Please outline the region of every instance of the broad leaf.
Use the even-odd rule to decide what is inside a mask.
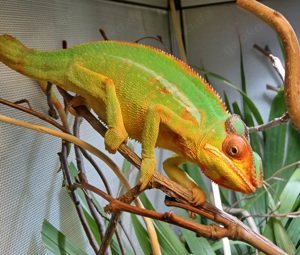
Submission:
[[[80,248],[73,242],[68,239],[63,233],[58,230],[50,223],[46,220],[44,220],[42,226],[42,241],[51,252],[56,255],[87,255],[87,253]]]

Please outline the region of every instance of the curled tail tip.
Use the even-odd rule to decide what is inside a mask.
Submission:
[[[24,46],[19,40],[12,36],[8,34],[4,34],[0,35],[0,47],[4,45],[11,45],[23,47]]]
[[[0,61],[14,70],[17,70],[22,62],[25,56],[26,52],[26,47],[18,40],[12,36],[7,34],[2,34],[4,35],[0,35]]]
[[[18,40],[16,38],[8,34],[4,34],[0,35],[0,40],[3,41],[11,41]]]

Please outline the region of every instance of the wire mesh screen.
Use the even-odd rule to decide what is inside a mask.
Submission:
[[[93,253],[84,235],[76,214],[71,200],[65,188],[62,188],[62,175],[57,154],[61,147],[61,141],[53,137],[0,122],[0,129],[0,239],[0,254],[47,254],[51,253],[44,248],[41,239],[41,228],[44,218],[49,221],[89,254]],[[169,38],[168,16],[166,11],[136,6],[117,4],[112,2],[83,0],[50,0],[32,1],[14,0],[8,1],[0,0],[0,34],[6,33],[15,36],[27,46],[39,49],[60,49],[62,40],[67,40],[69,46],[89,41],[101,39],[99,28],[103,28],[110,39],[133,41],[145,36],[152,36],[161,35],[166,45],[169,45]],[[0,63],[0,98],[12,101],[27,99],[33,109],[47,115],[48,108],[45,96],[36,82],[13,71]],[[37,124],[48,126],[41,120],[19,111],[0,104],[0,114],[9,116]],[[81,137],[99,148],[103,149],[103,139],[93,131],[88,124],[84,124],[81,130]],[[120,155],[113,155],[114,161],[122,164],[123,160]],[[115,175],[106,173],[109,183],[114,183]],[[87,169],[90,179],[94,179],[92,170],[90,174],[88,164]],[[147,43],[160,47],[153,40]],[[101,162],[97,162],[105,169]]]

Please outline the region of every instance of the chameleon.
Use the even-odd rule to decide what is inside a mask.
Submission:
[[[18,40],[10,35],[5,34],[0,36],[0,61],[12,69],[35,80],[48,81],[68,91],[74,92],[79,96],[74,99],[73,105],[83,104],[92,109],[107,126],[107,130],[104,137],[105,148],[111,153],[115,153],[121,144],[131,138],[141,143],[142,149],[141,155],[142,159],[139,183],[141,191],[146,189],[156,168],[155,147],[171,150],[175,154],[163,161],[163,168],[169,178],[190,190],[192,195],[191,199],[196,206],[205,203],[206,197],[204,192],[179,166],[186,162],[191,162],[197,165],[206,176],[214,182],[228,189],[245,193],[251,193],[261,186],[263,177],[262,162],[260,156],[251,149],[247,127],[238,115],[230,114],[216,91],[188,65],[168,53],[150,46],[135,43],[118,41],[97,41],[80,44],[67,49],[50,51],[30,49],[25,46]]]

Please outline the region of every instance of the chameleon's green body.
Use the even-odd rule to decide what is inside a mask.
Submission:
[[[226,187],[248,193],[253,191],[261,184],[260,175],[261,168],[259,157],[252,150],[246,138],[246,130],[239,118],[230,115],[214,90],[185,64],[168,54],[156,49],[138,44],[110,41],[95,42],[78,45],[66,50],[50,51],[38,51],[27,48],[14,38],[3,34],[0,38],[0,61],[17,71],[33,79],[49,81],[67,90],[75,92],[85,99],[85,103],[95,111],[101,120],[108,124],[109,130],[105,138],[105,142],[108,150],[114,152],[128,136],[142,143],[142,184],[144,188],[151,177],[155,166],[154,147],[158,146],[175,152],[178,156],[172,158],[164,164],[170,177],[188,187],[194,188],[192,182],[188,181],[183,174],[178,171],[177,165],[186,161],[190,161],[200,166],[203,172],[214,181]],[[234,159],[228,159],[224,160],[222,148],[224,141],[231,133],[242,138],[248,152],[247,156],[238,162]]]

